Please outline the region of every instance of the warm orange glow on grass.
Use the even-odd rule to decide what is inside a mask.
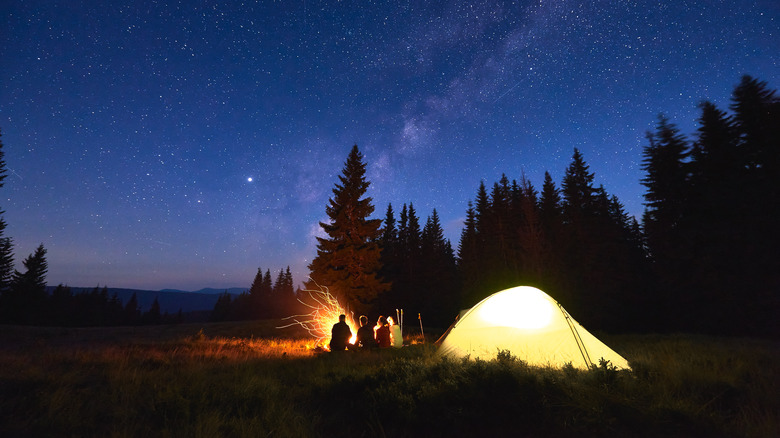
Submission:
[[[320,346],[327,349],[331,334],[331,330],[334,324],[339,321],[339,315],[346,314],[346,321],[352,332],[352,336],[349,341],[352,345],[356,341],[357,335],[357,325],[351,312],[347,312],[339,303],[335,296],[330,293],[327,287],[319,286],[320,290],[303,290],[310,298],[304,301],[300,298],[297,300],[312,311],[307,314],[289,316],[283,319],[292,319],[293,323],[277,328],[287,328],[295,325],[299,325],[308,331],[310,335],[317,339],[315,347]]]
[[[289,358],[311,357],[313,347],[311,341],[302,339],[283,339],[279,338],[263,339],[229,338],[218,337],[200,339],[191,344],[183,346],[178,346],[172,351],[161,352],[166,360],[172,360],[178,356],[195,359],[224,360],[228,361],[235,360]],[[148,349],[145,354],[152,355]]]

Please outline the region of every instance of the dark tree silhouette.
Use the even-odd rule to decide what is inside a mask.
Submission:
[[[227,291],[219,297],[211,313],[211,320],[218,321],[252,320],[278,318],[291,315],[299,312],[297,297],[291,272],[289,266],[284,270],[280,270],[275,282],[272,282],[270,270],[264,271],[259,267],[250,289],[236,296],[230,295]]]
[[[381,272],[381,276],[384,281],[391,285],[389,289],[378,295],[375,305],[376,309],[388,309],[395,305],[401,305],[398,301],[399,293],[401,285],[400,280],[401,270],[400,247],[398,231],[396,225],[396,221],[392,204],[388,204],[382,230],[382,235],[380,239],[381,261],[382,267]]]
[[[226,321],[231,319],[231,305],[232,299],[230,294],[226,291],[218,297],[211,315],[211,321]]]
[[[149,310],[145,313],[143,317],[144,321],[148,324],[160,324],[162,321],[162,317],[160,305],[157,297],[156,296]]]
[[[517,210],[516,217],[516,225],[518,229],[518,257],[520,269],[520,278],[524,279],[524,284],[533,285],[539,285],[544,277],[546,253],[548,246],[545,240],[545,236],[541,222],[537,198],[537,193],[531,182],[523,175],[519,186],[513,190],[514,196],[513,208]]]
[[[776,290],[780,290],[780,260],[776,255],[780,240],[780,229],[776,225],[780,208],[780,167],[778,161],[780,146],[780,101],[764,82],[745,76],[734,90],[730,115],[708,102],[702,103],[698,129],[691,145],[674,125],[662,117],[655,133],[648,135],[649,145],[645,147],[643,167],[647,175],[641,181],[647,188],[644,228],[647,245],[652,260],[657,320],[665,320],[668,329],[714,333],[743,334],[767,334],[780,332],[774,320],[779,308]]]
[[[14,270],[13,249],[13,243],[11,238],[5,236],[5,231],[7,224],[3,216],[5,212],[0,207],[0,298],[7,291],[10,286],[11,281]],[[2,133],[0,130],[0,188],[4,187],[4,181],[7,175],[6,164],[4,158],[4,153],[2,139]]]
[[[274,311],[272,316],[276,318],[287,316],[296,313],[295,310],[297,301],[294,289],[294,284],[289,265],[285,270],[280,270],[276,280],[273,286],[273,290],[272,299]]]
[[[478,270],[480,245],[478,240],[476,211],[471,201],[469,201],[463,230],[461,231],[458,249],[457,265],[458,269],[460,283],[460,294],[458,302],[461,306],[475,299],[470,294],[476,290],[481,277]]]
[[[556,186],[549,172],[545,172],[544,180],[539,201],[539,210],[538,214],[544,242],[542,261],[544,270],[540,284],[543,289],[551,292],[560,289],[561,283],[560,272],[563,272],[563,264],[562,235],[563,221],[562,202],[560,191]]]
[[[41,243],[34,253],[29,255],[23,262],[26,272],[15,271],[12,277],[10,287],[3,296],[3,307],[7,314],[7,320],[13,322],[32,324],[40,323],[44,312],[47,297],[46,286],[46,276],[48,269],[48,264],[46,258],[46,250]]]
[[[233,307],[240,306],[245,308],[242,310],[236,309],[230,313],[235,317],[235,313],[241,311],[247,319],[270,318],[275,312],[273,297],[273,289],[270,270],[263,273],[262,268],[258,268],[256,275],[251,286],[247,297],[237,304],[234,303]]]
[[[125,324],[130,325],[137,325],[140,321],[140,315],[141,315],[139,307],[136,293],[134,293],[128,301],[124,308],[124,320]]]
[[[319,223],[328,237],[318,237],[317,255],[309,266],[311,280],[305,284],[308,289],[316,289],[317,285],[326,287],[345,305],[352,311],[360,312],[370,307],[379,294],[389,289],[390,285],[386,283],[380,278],[381,264],[381,254],[379,244],[381,219],[369,219],[374,210],[371,197],[364,197],[371,183],[365,179],[365,165],[363,157],[356,144],[350,152],[326,210],[330,223]]]
[[[420,244],[420,273],[417,283],[417,293],[410,309],[412,313],[416,312],[426,316],[429,323],[438,327],[446,326],[459,309],[458,304],[459,288],[457,284],[456,262],[451,243],[446,239],[436,210],[434,209],[422,230]]]

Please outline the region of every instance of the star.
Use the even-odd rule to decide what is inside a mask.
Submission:
[[[525,176],[539,190],[547,170],[558,187],[575,146],[582,152],[599,186],[619,198],[629,214],[641,219],[644,208],[641,163],[645,131],[653,129],[658,113],[666,113],[687,135],[695,132],[701,99],[727,109],[733,87],[745,73],[778,87],[776,0],[717,2],[694,0],[683,2],[503,2],[386,2],[367,8],[359,1],[333,8],[299,8],[304,18],[296,22],[286,2],[237,2],[232,12],[182,7],[176,1],[158,0],[153,14],[137,1],[120,10],[103,1],[61,17],[56,3],[6,0],[11,7],[0,36],[4,64],[0,72],[0,126],[8,174],[0,191],[0,204],[17,256],[31,253],[41,242],[48,248],[48,283],[76,286],[107,284],[111,287],[196,290],[206,287],[248,287],[258,267],[275,271],[289,265],[297,282],[305,280],[316,249],[318,226],[349,149],[356,143],[365,157],[375,218],[381,218],[391,202],[397,215],[403,203],[413,203],[423,224],[435,207],[453,247],[457,249],[468,205],[483,181],[489,189],[505,173],[510,180]],[[160,259],[147,254],[148,241],[137,236],[173,244]],[[101,16],[94,26],[80,26],[84,16]],[[110,271],[93,267],[104,260],[117,268]],[[84,212],[94,220],[76,220],[73,211]]]

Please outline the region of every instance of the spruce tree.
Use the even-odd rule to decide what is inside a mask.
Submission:
[[[493,290],[500,290],[510,286],[516,281],[515,252],[512,248],[517,241],[516,228],[511,219],[511,192],[509,180],[504,173],[499,182],[494,183],[491,193],[489,207],[484,218],[486,224],[484,236],[486,245],[484,257],[491,269],[491,278],[495,281],[489,286]]]
[[[494,265],[490,254],[488,237],[491,232],[490,224],[491,204],[484,181],[480,181],[476,197],[473,204],[472,221],[473,231],[465,230],[461,237],[459,257],[460,256],[459,270],[462,278],[461,307],[471,307],[484,298],[495,291],[491,281],[493,281],[492,269]]]
[[[562,215],[562,202],[559,190],[556,186],[549,172],[545,172],[543,185],[539,200],[539,219],[544,241],[542,261],[545,268],[541,282],[544,290],[554,294],[558,288],[559,279],[557,273],[562,270],[561,260],[562,256],[560,247],[563,222]]]
[[[555,297],[568,310],[576,314],[589,315],[592,307],[592,301],[583,286],[586,282],[586,277],[592,270],[594,260],[592,251],[595,237],[592,228],[596,199],[596,189],[592,186],[596,175],[591,172],[581,152],[575,148],[571,163],[567,166],[562,182],[562,227],[558,251],[561,257],[561,268],[558,282],[560,286]]]
[[[140,311],[138,303],[137,294],[133,293],[131,297],[128,301],[124,308],[124,323],[128,325],[137,325],[139,321],[140,317]]]
[[[255,296],[261,296],[263,277],[263,272],[261,267],[258,267],[257,271],[249,290],[250,295]]]
[[[480,239],[483,240],[486,233],[487,223],[488,210],[491,206],[490,201],[484,181],[481,181],[477,193],[475,201],[476,225],[477,233]]]
[[[13,243],[11,238],[5,236],[5,229],[7,225],[3,216],[4,212],[0,207],[0,300],[2,299],[2,295],[8,291],[14,270],[13,249]],[[4,181],[7,175],[6,164],[4,159],[4,155],[2,139],[2,131],[0,131],[0,188],[4,187]]]
[[[422,287],[419,280],[424,273],[421,264],[421,232],[419,220],[413,204],[409,203],[408,208],[405,203],[402,208],[398,242],[398,262],[400,270],[397,280],[398,284],[393,284],[394,307],[398,306],[410,311],[416,304]]]
[[[579,150],[575,148],[571,163],[567,168],[562,183],[562,192],[564,200],[563,205],[563,215],[564,221],[568,224],[574,224],[581,220],[591,212],[595,191],[593,187],[593,183],[595,175],[589,171],[589,167],[585,162],[583,156]]]
[[[405,261],[407,265],[414,265],[414,263],[418,261],[421,244],[421,230],[419,218],[413,205],[413,203],[409,203],[407,218],[407,224],[404,236],[404,238],[401,243],[402,247],[402,251],[405,255]],[[410,271],[409,274],[414,274],[414,271]]]
[[[519,251],[517,255],[518,265],[522,269],[519,274],[523,284],[539,285],[543,277],[545,267],[544,262],[546,246],[544,239],[544,233],[540,219],[537,198],[537,193],[531,182],[523,175],[518,190],[521,195],[516,196],[518,215],[518,221],[516,225],[519,237],[517,240],[520,244]]]
[[[367,309],[379,294],[389,289],[390,285],[380,278],[381,264],[379,243],[381,219],[369,219],[374,210],[371,197],[364,197],[371,183],[365,177],[366,165],[363,161],[363,156],[356,144],[350,152],[326,210],[329,219],[328,223],[319,223],[328,237],[318,238],[317,255],[309,266],[311,280],[306,287],[313,290],[318,285],[327,287],[345,305],[351,310],[359,312]]]
[[[231,309],[232,299],[230,294],[226,291],[219,295],[216,302],[211,314],[211,320],[216,322],[229,320],[231,316]]]
[[[266,299],[271,300],[273,296],[273,285],[272,276],[269,269],[267,269],[263,277],[261,285],[261,296]]]
[[[149,310],[145,316],[146,322],[149,324],[160,324],[162,319],[161,308],[157,297],[156,296]]]
[[[46,276],[48,269],[46,258],[46,250],[42,243],[34,253],[29,255],[23,262],[25,269],[23,273],[15,270],[11,280],[10,289],[4,296],[4,310],[10,313],[10,320],[23,323],[39,323],[47,299],[46,284]]]
[[[694,303],[701,300],[700,292],[696,290],[695,279],[689,275],[693,268],[692,261],[691,229],[686,214],[687,205],[691,197],[688,157],[690,152],[688,142],[676,126],[661,115],[655,132],[647,134],[648,143],[643,152],[643,169],[647,175],[639,182],[647,188],[643,222],[649,254],[653,263],[655,287],[658,291],[655,309],[647,309],[656,312],[654,319],[668,321],[667,325],[685,322],[686,314],[694,308]]]
[[[708,291],[710,298],[704,304],[709,314],[714,314],[714,308],[722,304],[717,297],[728,293],[724,289],[737,287],[734,279],[744,277],[743,269],[739,268],[747,256],[743,251],[746,236],[750,229],[749,196],[755,189],[748,180],[748,167],[746,157],[739,149],[739,136],[731,117],[708,101],[700,104],[701,114],[695,140],[691,152],[689,194],[684,211],[684,218],[688,231],[686,237],[690,240],[691,258],[696,261],[691,265],[695,270],[689,275],[696,278],[697,288]]]
[[[294,280],[289,266],[287,266],[285,271],[280,271],[280,276],[277,282],[274,286],[275,294],[278,300],[277,317],[282,317],[291,315],[296,313],[297,303],[297,299],[294,288]]]
[[[594,188],[595,173],[590,172],[582,154],[576,148],[572,162],[566,170],[562,184],[563,202],[560,246],[556,251],[560,258],[560,279],[555,280],[557,287],[553,292],[566,308],[580,315],[583,322],[595,328],[616,329],[632,321],[628,319],[620,320],[620,316],[638,310],[628,304],[626,290],[640,293],[630,274],[635,272],[634,263],[642,263],[642,259],[634,256],[641,253],[633,252],[633,238],[630,227],[631,222],[618,198],[609,195],[603,185]]]
[[[382,235],[381,242],[382,240],[383,251],[394,244],[397,238],[397,230],[395,226],[396,221],[394,215],[392,204],[388,204],[384,221],[384,225],[382,229]]]
[[[270,298],[268,292],[264,286],[264,274],[260,266],[257,271],[249,290],[248,297],[248,304],[251,309],[250,313],[252,319],[266,318],[271,313],[269,308],[270,304],[269,300]]]
[[[456,263],[451,244],[445,237],[436,209],[434,209],[423,228],[421,236],[420,258],[421,272],[418,282],[418,294],[416,298],[415,308],[409,309],[427,316],[429,322],[434,325],[442,326],[451,321],[459,308],[457,304],[458,296],[456,277]]]
[[[476,246],[475,247],[476,235],[476,213],[472,201],[468,201],[468,205],[464,222],[464,227],[461,233],[458,249],[458,258],[459,264],[461,264],[469,262],[475,258]]]
[[[780,244],[780,230],[778,226],[780,206],[780,98],[775,90],[771,89],[766,82],[745,75],[733,92],[731,108],[734,113],[734,125],[739,137],[738,146],[743,155],[747,157],[745,188],[742,194],[743,206],[740,210],[740,233],[743,237],[742,250],[735,270],[742,281],[739,287],[748,291],[746,295],[740,294],[740,298],[748,298],[738,313],[728,316],[742,322],[744,333],[767,333],[762,327],[775,334],[780,333],[777,323],[767,325],[767,321],[774,321],[780,309],[780,301],[777,297],[780,286],[780,259],[777,255]],[[733,304],[737,299],[726,297],[727,307],[738,310]]]
[[[376,305],[378,309],[390,308],[394,305],[399,305],[395,291],[398,290],[400,270],[399,262],[399,238],[392,204],[388,204],[382,230],[382,234],[380,242],[382,268],[381,273],[382,279],[386,282],[391,284],[391,288],[384,292],[378,295]]]
[[[13,249],[13,244],[10,237],[0,237],[0,297],[9,290],[14,270]],[[2,222],[1,217],[0,222]]]
[[[658,256],[667,256],[658,252],[663,244],[671,240],[674,235],[679,224],[686,200],[688,181],[688,169],[686,165],[689,149],[687,141],[676,126],[665,117],[661,115],[655,133],[647,133],[648,144],[645,148],[643,154],[643,164],[642,169],[648,174],[640,181],[647,189],[645,196],[645,225],[652,252]]]
[[[767,82],[758,80],[746,74],[733,92],[731,108],[734,113],[734,119],[740,135],[742,152],[748,157],[748,167],[752,169],[759,169],[758,174],[764,177],[776,176],[780,168],[780,146],[777,141],[780,136],[780,99],[775,95],[776,91],[769,88]],[[762,178],[768,184],[774,182],[770,179]],[[773,186],[778,186],[775,179]]]
[[[289,305],[289,300],[292,296],[292,284],[287,285],[287,278],[284,270],[280,269],[272,289],[272,317],[276,318],[286,316],[285,313]]]
[[[380,243],[382,267],[382,274],[384,279],[391,283],[398,274],[398,261],[399,239],[392,204],[388,204]]]

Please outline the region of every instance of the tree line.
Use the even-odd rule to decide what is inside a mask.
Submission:
[[[148,310],[142,312],[135,292],[124,304],[115,291],[110,297],[107,287],[96,287],[88,291],[74,294],[71,288],[60,284],[51,293],[47,303],[43,305],[39,313],[42,318],[42,324],[57,326],[120,326],[166,324],[183,323],[184,317],[181,310],[175,314],[161,311],[160,303],[156,297]]]
[[[5,235],[7,224],[3,216],[5,212],[0,207],[0,321],[14,323],[40,323],[43,319],[42,309],[47,306],[48,297],[45,278],[48,270],[48,266],[45,256],[46,250],[42,244],[22,262],[26,271],[20,272],[14,268],[13,242],[12,238]],[[7,173],[2,140],[2,134],[0,130],[0,188],[3,187]]]
[[[50,294],[47,290],[46,279],[48,268],[46,257],[46,250],[42,244],[22,262],[26,272],[14,271],[9,280],[0,291],[0,322],[16,324],[67,326],[109,326],[172,323],[182,322],[182,315],[180,311],[176,316],[161,312],[159,301],[155,298],[149,310],[142,313],[135,293],[124,305],[115,292],[110,298],[107,287],[96,287],[88,292],[74,293],[70,287],[59,284]]]
[[[780,290],[780,227],[776,226],[780,200],[780,100],[767,83],[745,75],[733,91],[728,113],[709,102],[700,103],[699,129],[688,138],[668,118],[661,116],[643,148],[642,162],[645,209],[640,221],[628,214],[619,199],[596,182],[583,155],[576,147],[559,185],[546,171],[540,189],[523,175],[512,179],[506,175],[491,184],[481,183],[467,209],[457,249],[445,237],[436,209],[422,222],[413,202],[403,203],[399,213],[389,203],[383,219],[373,218],[373,199],[366,196],[370,182],[365,178],[366,163],[357,146],[352,147],[325,211],[329,221],[319,223],[326,235],[317,239],[317,253],[309,266],[310,276],[304,289],[326,287],[355,314],[391,314],[395,308],[423,316],[427,324],[444,328],[457,313],[497,291],[520,284],[537,286],[551,295],[585,326],[608,331],[686,331],[707,333],[776,336],[780,331],[773,319],[780,309],[776,291]],[[97,289],[81,297],[61,286],[50,297],[45,290],[46,261],[43,244],[23,262],[26,273],[13,270],[12,240],[2,234],[6,225],[0,213],[0,317],[7,322],[68,324],[66,315],[83,315],[71,321],[139,323],[164,320],[157,309],[144,316]],[[212,311],[212,321],[275,318],[303,312],[289,267],[272,280],[270,270],[259,269],[249,290],[237,296],[222,294]],[[0,188],[6,175],[0,141]]]
[[[274,283],[271,274],[269,269],[263,273],[262,268],[258,268],[256,275],[249,290],[236,296],[232,296],[226,292],[219,297],[212,312],[211,321],[224,321],[281,318],[295,314],[300,310],[293,279],[289,266],[284,270],[280,270]]]
[[[370,218],[374,210],[371,198],[365,196],[370,183],[365,178],[365,163],[357,145],[352,148],[326,210],[330,222],[320,224],[327,237],[318,238],[318,254],[309,266],[312,280],[306,286],[326,285],[356,313],[390,313],[397,307],[425,314],[433,325],[446,325],[460,309],[468,308],[494,292],[519,284],[534,285],[545,290],[588,327],[613,331],[687,331],[722,334],[777,335],[779,330],[773,318],[779,310],[780,270],[778,213],[780,209],[780,100],[766,83],[746,75],[733,91],[729,114],[708,101],[700,104],[699,128],[689,140],[663,114],[643,149],[645,208],[641,223],[627,214],[621,201],[596,182],[582,153],[576,148],[559,187],[546,172],[540,191],[525,176],[511,180],[505,175],[489,187],[482,182],[469,205],[456,253],[443,235],[435,209],[422,227],[412,203],[403,204],[398,221],[391,203],[383,221]]]
[[[729,113],[710,102],[701,103],[698,131],[689,140],[671,121],[661,117],[655,132],[648,134],[648,145],[644,148],[643,162],[646,208],[643,219],[646,242],[652,269],[652,287],[659,303],[675,303],[665,309],[654,309],[671,321],[676,329],[721,333],[760,334],[780,334],[776,318],[780,309],[778,294],[780,290],[780,229],[777,222],[780,209],[780,100],[766,83],[745,75],[733,91]]]

